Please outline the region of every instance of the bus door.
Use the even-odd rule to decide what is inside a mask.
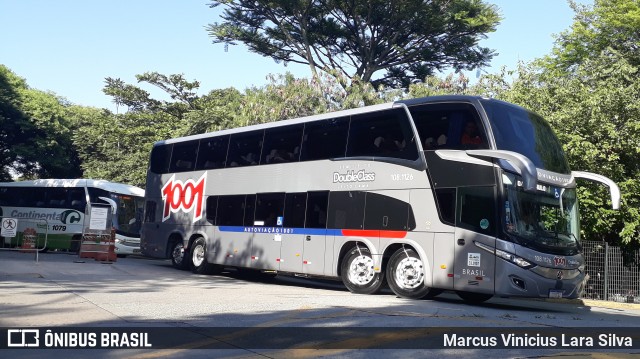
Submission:
[[[482,248],[491,249],[495,248],[495,234],[498,227],[495,204],[495,186],[477,186],[473,187],[458,187],[455,237],[454,290],[484,293],[493,293],[495,285],[495,256]]]
[[[257,195],[255,210],[254,227],[254,233],[251,252],[251,268],[267,270],[279,270],[279,265],[278,258],[280,258],[282,240],[286,235],[286,230],[283,225],[284,221],[285,193],[262,193]]]
[[[255,229],[254,225],[254,214],[256,195],[232,195],[230,196],[221,196],[219,199],[217,213],[220,237],[219,244],[219,254],[216,256],[221,259],[215,263],[219,264],[233,266],[247,267],[251,265],[249,258]]]
[[[327,234],[327,209],[329,193],[328,191],[322,192],[308,192],[305,219],[305,232],[303,244],[302,261],[302,273],[308,274],[323,275],[325,270],[332,267],[325,267],[325,260],[327,256],[332,256],[332,252],[334,237]],[[327,245],[328,240],[332,245]]]
[[[282,240],[279,258],[276,259],[279,265],[279,270],[285,272],[302,273],[302,261],[303,247],[307,232],[305,229],[305,211],[307,199],[307,192],[300,193],[287,193],[285,196],[285,208],[283,221],[283,225],[285,233],[282,236]]]

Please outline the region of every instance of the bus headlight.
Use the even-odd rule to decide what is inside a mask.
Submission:
[[[529,269],[535,266],[535,265],[524,259],[520,257],[514,255],[502,250],[496,249],[495,252],[496,256],[513,263],[524,269]]]
[[[494,254],[498,257],[515,264],[524,269],[529,269],[537,266],[528,261],[523,258],[516,256],[510,253],[496,248],[496,249],[480,242],[474,241],[474,244],[478,247],[490,253]]]

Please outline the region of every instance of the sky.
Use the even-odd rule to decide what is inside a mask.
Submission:
[[[226,52],[223,44],[213,44],[205,29],[206,25],[220,21],[221,7],[213,9],[208,6],[209,0],[123,0],[97,1],[56,0],[0,0],[0,62],[26,81],[31,88],[53,92],[74,104],[117,110],[110,97],[102,92],[107,77],[118,78],[129,84],[136,84],[135,75],[154,71],[163,74],[183,74],[187,81],[200,81],[199,95],[203,95],[214,89],[233,87],[240,90],[267,84],[267,75],[289,71],[298,77],[310,77],[310,72],[306,66],[295,64],[284,65],[250,52],[242,45],[230,46]],[[548,54],[554,44],[554,35],[568,29],[573,22],[573,13],[566,0],[484,0],[498,7],[503,19],[495,31],[479,44],[495,50],[498,54],[484,71],[495,74],[503,65],[513,70],[519,61],[527,62]],[[144,83],[142,87],[154,96],[161,96],[160,91]],[[583,0],[579,3],[592,4],[593,0]]]

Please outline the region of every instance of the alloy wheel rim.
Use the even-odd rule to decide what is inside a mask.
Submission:
[[[353,283],[359,285],[365,285],[371,282],[375,275],[373,260],[371,257],[360,255],[353,260],[350,265],[349,270],[349,280]]]
[[[413,257],[408,257],[400,261],[397,266],[395,272],[395,276],[396,282],[401,288],[406,289],[414,289],[422,285],[424,277],[424,268],[421,260]]]

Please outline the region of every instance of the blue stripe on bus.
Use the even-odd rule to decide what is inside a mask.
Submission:
[[[407,231],[381,230],[340,229],[325,229],[303,228],[273,227],[269,227],[255,226],[251,227],[237,226],[220,226],[218,230],[225,232],[252,233],[275,234],[309,235],[328,235],[354,237],[372,237],[393,238],[397,239],[406,237]]]
[[[223,232],[255,233],[280,234],[309,235],[332,235],[341,236],[342,234],[341,229],[325,229],[303,228],[275,227],[269,227],[255,226],[251,227],[237,226],[219,226],[219,230]]]

